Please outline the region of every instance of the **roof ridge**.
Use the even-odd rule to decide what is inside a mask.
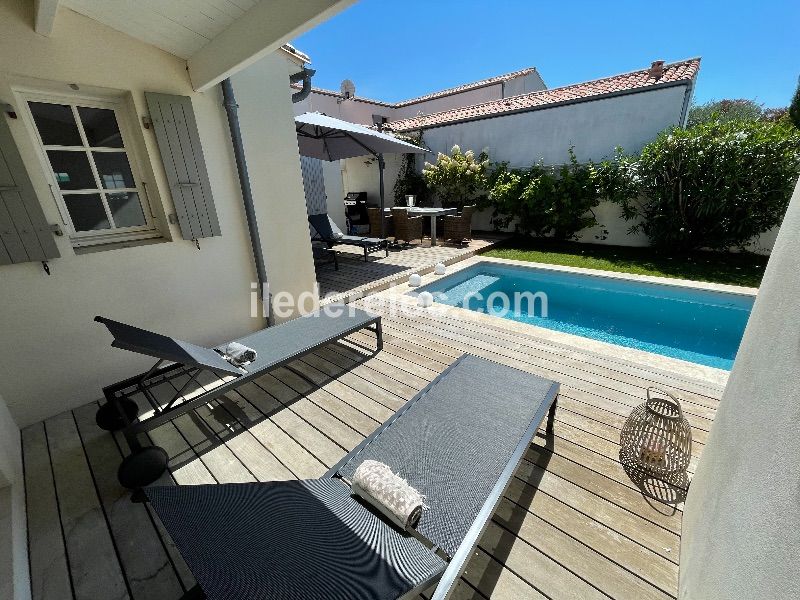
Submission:
[[[506,73],[489,77],[483,79],[454,86],[409,99],[400,101],[393,104],[396,107],[402,107],[432,99],[444,95],[465,91],[503,81],[509,80],[538,71],[535,66],[533,66]]]
[[[437,116],[449,114],[467,110],[474,111],[487,106],[502,104],[508,105],[514,101],[533,98],[540,96],[555,95],[563,91],[584,86],[591,86],[621,78],[649,73],[650,67],[643,68],[586,81],[569,84],[562,86],[515,95],[504,98],[491,100],[468,106],[445,110],[391,121],[384,126],[392,130],[398,125],[423,119],[428,120],[434,120]],[[695,62],[698,66],[702,57],[696,57],[663,64],[665,74],[668,69],[683,66],[688,66]],[[667,81],[657,80],[653,85],[673,83],[694,77],[695,73],[688,77],[681,77]],[[633,86],[631,90],[645,86]],[[588,97],[602,94],[588,94]],[[499,111],[498,115],[507,111]]]
[[[619,77],[637,74],[649,71],[650,67],[645,67],[611,75],[585,81],[568,84],[544,90],[539,90],[520,95],[532,94],[543,91],[554,91],[579,85],[585,85]],[[695,61],[699,62],[702,58],[698,56],[663,64],[663,68],[666,69]]]

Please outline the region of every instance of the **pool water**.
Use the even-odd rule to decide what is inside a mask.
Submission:
[[[572,334],[727,370],[732,367],[754,300],[752,296],[549,270],[532,267],[501,266],[488,263],[480,263],[418,289],[431,292],[437,302]]]

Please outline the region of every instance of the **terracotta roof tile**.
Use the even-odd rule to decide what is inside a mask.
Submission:
[[[511,97],[456,109],[389,122],[384,127],[396,132],[411,131],[453,123],[497,116],[507,113],[534,110],[548,105],[566,102],[583,100],[615,93],[628,92],[660,85],[692,80],[699,71],[700,58],[665,65],[663,73],[658,79],[653,76],[650,68],[586,82]]]

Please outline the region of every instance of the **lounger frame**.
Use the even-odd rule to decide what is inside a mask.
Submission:
[[[335,238],[327,237],[317,229],[311,221],[311,217],[315,216],[324,215],[328,218],[332,229],[335,225],[326,213],[319,213],[319,215],[309,215],[309,222],[316,232],[312,236],[312,242],[323,242],[331,249],[338,245],[347,245],[362,248],[364,255],[364,261],[368,263],[368,255],[383,250],[387,257],[389,253],[389,242],[385,239],[344,235],[340,238]],[[336,230],[341,233],[337,226]]]
[[[487,499],[455,554],[451,557],[446,555],[431,541],[421,538],[445,559],[449,561],[447,569],[440,575],[422,584],[404,596],[410,598],[416,596],[439,580],[435,593],[431,596],[431,600],[445,600],[463,573],[474,548],[493,515],[524,455],[530,446],[539,428],[547,416],[546,431],[549,437],[553,433],[556,407],[560,386],[556,382],[550,389],[547,397],[542,401],[529,426],[520,440]],[[405,404],[400,409],[327,472],[324,477],[339,477],[339,471],[356,455],[387,428],[417,401],[421,398],[463,360],[469,355],[462,355],[414,397]]]
[[[410,532],[418,539],[429,547],[448,563],[447,568],[440,573],[422,582],[413,589],[400,596],[398,600],[408,600],[416,597],[435,584],[438,584],[430,600],[445,600],[451,594],[464,571],[474,549],[492,517],[524,455],[546,418],[546,430],[548,438],[553,434],[554,422],[560,388],[559,383],[553,382],[546,395],[541,402],[529,425],[520,439],[487,498],[453,556],[449,556],[438,546],[418,532]],[[403,406],[384,423],[329,470],[323,477],[332,478],[341,478],[340,471],[373,440],[379,436],[418,401],[425,397],[426,393],[443,379],[469,355],[463,355],[452,364]],[[198,584],[182,595],[182,600],[201,600],[207,598]]]
[[[281,367],[326,345],[335,342],[363,329],[374,332],[376,336],[376,353],[383,348],[381,317],[376,315],[371,319],[363,321],[341,330],[279,360],[262,369],[250,371],[239,369],[240,373],[237,377],[229,373],[222,373],[210,367],[172,363],[160,358],[149,370],[103,388],[103,394],[108,404],[100,408],[109,411],[103,416],[99,410],[97,421],[102,428],[109,430],[121,430],[133,455],[143,449],[139,436],[227,393],[255,378]],[[204,370],[222,379],[223,383],[207,390],[190,399],[184,399],[183,394]],[[190,377],[167,402],[158,399],[151,391],[154,387],[182,376]],[[136,402],[131,398],[140,393],[152,407],[154,414],[146,419],[137,420],[130,408],[126,411],[126,405],[131,406]],[[225,376],[233,378],[224,381]],[[97,317],[98,321],[102,322],[102,317]]]

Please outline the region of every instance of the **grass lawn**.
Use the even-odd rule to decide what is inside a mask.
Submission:
[[[746,253],[693,252],[686,254],[671,254],[650,248],[638,248],[554,241],[545,239],[520,238],[514,237],[496,246],[484,255],[492,257],[637,274],[703,281],[752,287],[758,287],[769,257]]]

